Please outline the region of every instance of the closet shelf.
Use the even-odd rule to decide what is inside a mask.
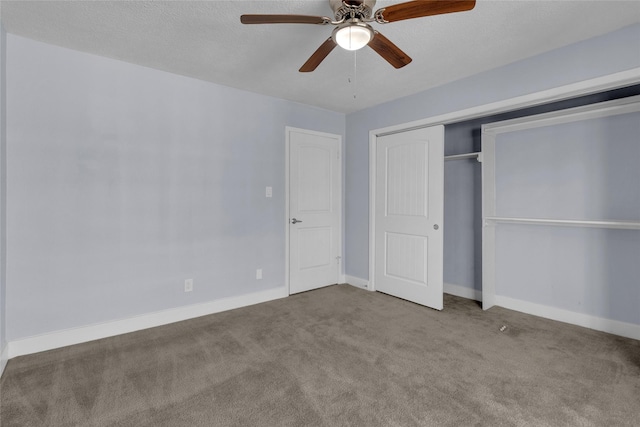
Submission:
[[[517,224],[540,225],[565,226],[578,227],[604,228],[613,229],[619,229],[640,230],[640,222],[636,221],[606,221],[600,220],[596,221],[592,220],[578,220],[556,219],[522,218],[510,217],[484,217],[484,224],[488,225],[492,223],[508,223]]]
[[[455,155],[444,156],[444,160],[446,161],[453,160],[459,160],[464,159],[475,158],[479,160],[477,161],[481,161],[481,152],[476,152],[472,153],[468,153]]]

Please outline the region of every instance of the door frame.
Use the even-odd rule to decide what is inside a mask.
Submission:
[[[287,295],[291,295],[290,284],[290,184],[290,136],[291,132],[295,132],[337,139],[338,145],[339,168],[337,169],[338,177],[338,186],[340,193],[338,198],[339,202],[338,211],[339,211],[338,230],[340,242],[340,264],[338,274],[338,283],[344,283],[345,279],[344,258],[344,234],[343,229],[344,213],[343,209],[344,203],[344,193],[343,170],[344,166],[343,151],[343,139],[341,135],[287,126],[285,126],[285,215],[284,219],[285,233],[285,284]]]
[[[640,82],[640,67],[624,71],[525,95],[426,118],[414,121],[372,130],[369,133],[369,274],[369,278],[365,285],[368,290],[375,291],[375,210],[377,137],[440,124],[444,125],[547,103],[632,85]]]

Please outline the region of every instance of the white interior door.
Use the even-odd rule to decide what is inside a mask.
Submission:
[[[444,127],[442,125],[378,137],[376,147],[375,229],[375,273],[374,282],[376,290],[440,310],[443,306],[443,243],[444,153]]]
[[[289,153],[289,290],[292,294],[338,283],[340,270],[341,252],[341,197],[340,136],[289,128],[287,130]]]

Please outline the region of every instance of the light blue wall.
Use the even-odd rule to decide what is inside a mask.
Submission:
[[[5,348],[7,340],[6,327],[6,186],[7,182],[6,177],[6,79],[6,66],[6,32],[0,23],[0,355]]]
[[[496,138],[496,217],[562,218],[581,220],[616,220],[640,222],[640,118],[640,113],[629,113],[614,116],[498,134]]]
[[[640,23],[617,31],[485,72],[417,94],[348,115],[346,137],[346,218],[345,222],[346,238],[346,274],[360,278],[368,279],[368,168],[369,164],[368,139],[370,130],[417,120],[536,92],[613,73],[640,67]],[[474,247],[474,230],[469,227],[470,220],[466,215],[459,219],[453,214],[456,206],[448,204],[456,200],[472,200],[480,189],[476,174],[468,169],[464,174],[474,179],[460,178],[457,183],[445,182],[445,253],[455,240],[460,248]],[[460,259],[445,258],[445,280],[461,286],[479,288],[476,283],[458,282],[478,276],[473,274],[474,255],[465,251]],[[460,165],[448,162],[445,167],[445,177],[451,177]],[[450,143],[445,137],[445,153],[451,153]],[[460,202],[461,207],[468,202]],[[469,241],[468,245],[459,242]]]
[[[9,341],[48,332],[270,289],[284,286],[285,225],[284,221],[285,125],[344,135],[345,115],[35,42],[9,34],[7,38],[7,73],[8,229],[7,300],[7,336]],[[183,281],[194,278],[194,292],[183,293]],[[255,268],[263,268],[264,280],[255,281]],[[273,186],[273,198],[265,199],[265,186]]]

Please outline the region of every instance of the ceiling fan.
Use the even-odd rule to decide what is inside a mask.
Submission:
[[[334,12],[335,19],[321,16],[295,15],[291,14],[241,15],[241,24],[272,24],[277,23],[331,25],[336,26],[331,35],[311,56],[299,70],[301,72],[310,72],[315,70],[319,65],[337,45],[349,50],[357,50],[368,45],[394,67],[399,68],[403,67],[413,61],[410,57],[383,35],[372,27],[369,23],[374,22],[384,24],[409,19],[448,13],[466,11],[474,8],[476,0],[415,0],[397,4],[373,11],[376,0],[329,0],[330,6]]]

